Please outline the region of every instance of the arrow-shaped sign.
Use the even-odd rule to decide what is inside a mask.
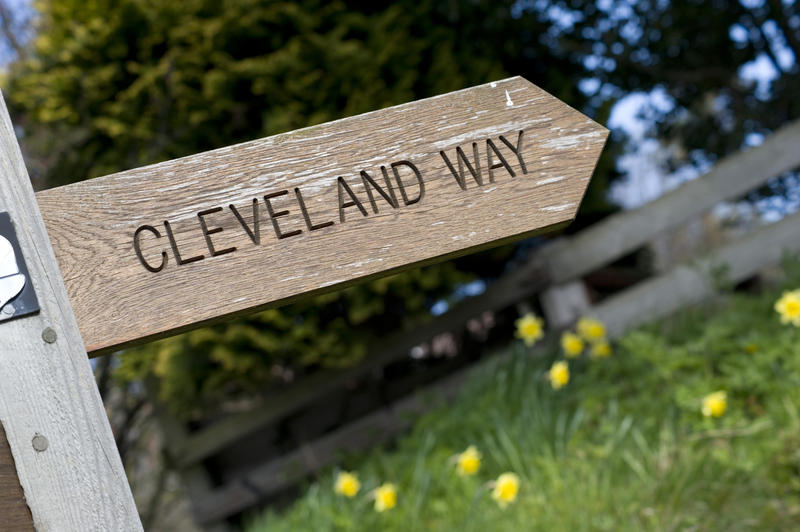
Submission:
[[[167,162],[40,192],[37,196],[88,352],[106,350],[172,333],[221,318],[285,303],[299,296],[330,290],[361,280],[535,234],[573,219],[607,136],[607,130],[520,77],[517,77]]]

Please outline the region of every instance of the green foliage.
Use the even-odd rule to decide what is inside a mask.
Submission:
[[[669,320],[630,332],[619,341],[611,358],[572,360],[572,380],[564,389],[553,391],[545,381],[545,372],[560,354],[554,350],[530,351],[517,344],[510,349],[507,358],[474,375],[457,400],[421,419],[394,450],[379,450],[362,457],[345,457],[340,467],[358,472],[363,484],[362,494],[350,501],[332,493],[333,472],[324,475],[285,513],[268,512],[252,521],[249,532],[307,529],[320,530],[667,530],[788,530],[800,517],[800,406],[800,329],[780,324],[772,306],[779,293],[772,292],[759,296],[732,295],[722,304],[686,312]],[[490,498],[486,483],[508,470],[523,478],[518,500],[503,510]],[[364,494],[386,480],[398,483],[398,507],[380,515],[373,510]],[[483,453],[483,464],[477,477],[458,477],[449,458],[472,443]],[[701,413],[702,397],[719,389],[728,393],[728,409],[721,418],[704,418]],[[790,287],[800,285],[800,277],[792,276]]]
[[[308,366],[343,367],[358,361],[364,356],[369,345],[378,345],[382,336],[412,321],[418,322],[429,315],[430,298],[447,298],[453,285],[469,280],[469,276],[449,263],[379,279],[368,284],[306,300],[283,308],[265,311],[235,322],[221,324],[158,341],[144,347],[128,350],[119,360],[116,376],[123,382],[138,380],[152,374],[159,378],[159,398],[171,406],[176,413],[186,417],[199,416],[215,410],[224,402],[257,395],[267,383],[292,380],[293,374]]]

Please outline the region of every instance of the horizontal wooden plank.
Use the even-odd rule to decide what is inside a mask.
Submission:
[[[779,263],[785,253],[800,253],[800,212],[778,222],[763,227],[688,264],[680,265],[663,274],[638,284],[634,287],[608,299],[592,309],[588,314],[596,317],[605,323],[610,336],[615,337],[633,327],[671,314],[681,308],[706,300],[717,291],[715,276],[722,272],[721,280],[728,282],[741,282],[764,268]]]
[[[800,121],[796,121],[779,129],[759,146],[724,158],[706,174],[638,208],[613,215],[571,237],[554,242],[542,250],[541,258],[553,283],[560,283],[577,278],[617,259],[645,244],[661,233],[693,219],[722,201],[734,199],[763,184],[771,178],[800,167]]]
[[[456,396],[466,378],[474,371],[474,366],[459,371],[395,403],[363,417],[286,455],[255,468],[242,478],[210,491],[193,503],[195,518],[202,525],[213,523],[242,511],[296,484],[305,478],[333,464],[345,453],[355,453],[388,441],[410,427],[418,416],[437,407]],[[489,359],[493,363],[497,361],[499,355]],[[484,361],[478,367],[486,366]]]
[[[523,79],[518,77],[172,161],[41,192],[37,195],[88,351],[99,352],[175,332],[220,318],[288,302],[295,297],[343,287],[353,282],[530,235],[573,219],[607,135],[607,130]]]
[[[402,330],[382,339],[368,349],[368,355],[358,364],[350,368],[321,370],[265,398],[263,403],[249,410],[230,415],[181,439],[170,442],[171,452],[181,468],[197,463],[263,427],[315,402],[325,395],[363,377],[371,372],[408,356],[411,349],[441,333],[461,329],[470,318],[479,316],[486,311],[502,309],[531,295],[546,285],[546,278],[536,275],[534,279],[521,279],[514,275],[507,275],[491,284],[483,294],[469,298],[442,315],[407,330]]]

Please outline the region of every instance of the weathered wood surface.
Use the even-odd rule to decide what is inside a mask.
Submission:
[[[354,117],[42,192],[38,198],[88,350],[97,352],[177,331],[224,317],[284,303],[297,296],[342,287],[352,282],[529,235],[573,219],[607,135],[605,129],[523,79],[516,77]]]
[[[9,211],[41,308],[40,314],[0,323],[0,421],[4,427],[20,481],[37,531],[105,531],[141,530],[141,525],[80,334],[28,176],[4,102],[0,99],[0,211]],[[42,338],[46,327],[55,332],[55,342],[49,343]]]
[[[740,282],[754,275],[764,268],[779,263],[785,253],[800,253],[800,213],[790,216],[776,223],[763,227],[688,264],[679,265],[663,274],[642,282],[631,288],[602,302],[586,313],[603,321],[610,336],[615,337],[634,326],[669,315],[682,308],[706,300],[718,290],[716,283],[722,282],[735,283]]]
[[[34,530],[32,517],[24,496],[17,474],[14,462],[2,424],[0,422],[0,531],[9,532],[26,532]]]

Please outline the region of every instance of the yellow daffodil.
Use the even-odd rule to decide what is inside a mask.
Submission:
[[[538,340],[544,337],[543,320],[531,313],[528,313],[515,321],[516,329],[516,336],[524,341],[527,346],[531,346]]]
[[[727,407],[727,399],[726,392],[722,391],[718,391],[704,396],[702,408],[702,414],[706,417],[719,417],[723,415]]]
[[[611,347],[608,341],[603,340],[592,345],[591,351],[591,356],[597,358],[604,358],[610,356],[612,352]]]
[[[502,508],[506,507],[509,503],[514,502],[518,493],[520,482],[519,478],[515,473],[507,472],[500,475],[492,484],[492,497]]]
[[[583,352],[584,346],[584,341],[580,336],[574,333],[567,331],[562,334],[561,341],[561,345],[566,357],[571,358],[577,357]]]
[[[350,498],[354,497],[360,489],[360,483],[356,474],[348,472],[340,472],[336,479],[334,489],[335,493]]]
[[[552,365],[548,373],[548,378],[553,389],[559,389],[566,385],[569,381],[570,375],[567,362],[563,361],[558,361]]]
[[[800,289],[796,290],[784,292],[782,296],[775,302],[774,309],[780,314],[781,323],[790,323],[795,326],[800,326]]]
[[[481,454],[474,445],[470,445],[466,450],[456,456],[456,464],[457,470],[460,475],[474,475],[479,470],[481,463]]]
[[[384,483],[373,491],[372,495],[374,499],[374,507],[377,512],[382,512],[396,507],[397,493],[395,485],[390,483]]]
[[[595,319],[583,317],[578,320],[576,327],[578,334],[587,341],[592,343],[604,340],[606,335],[606,329],[602,322]]]

